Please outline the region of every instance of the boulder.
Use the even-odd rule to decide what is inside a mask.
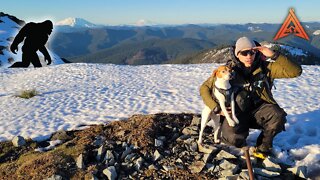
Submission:
[[[103,170],[103,174],[106,175],[109,180],[115,180],[117,178],[117,174],[116,170],[114,166],[111,166]]]
[[[13,146],[18,147],[24,146],[26,143],[25,139],[21,136],[17,136],[12,139]]]

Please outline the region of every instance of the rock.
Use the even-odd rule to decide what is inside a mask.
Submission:
[[[302,178],[305,178],[306,180],[307,176],[307,167],[305,166],[297,166],[299,167],[288,168],[287,170],[293,173],[293,174]]]
[[[219,167],[225,170],[229,170],[233,173],[232,175],[236,173],[238,171],[239,167],[239,166],[234,164],[230,162],[225,159],[224,159],[220,162]]]
[[[157,149],[154,153],[153,158],[154,161],[157,161],[161,159],[162,157],[162,156],[158,151]]]
[[[210,158],[211,154],[204,154],[202,159],[204,163],[207,163],[209,158]]]
[[[177,139],[178,143],[180,141],[183,141],[188,139],[192,136],[188,135],[183,135],[178,138]]]
[[[191,171],[193,173],[197,173],[201,172],[204,167],[206,164],[204,162],[200,161],[197,161],[195,162],[191,165],[188,167]]]
[[[103,157],[105,154],[105,152],[106,150],[104,145],[101,145],[97,152],[96,159],[97,161],[101,161]]]
[[[185,128],[182,130],[182,133],[185,135],[198,135],[199,128],[196,126],[189,126]]]
[[[183,161],[179,158],[174,162],[181,163],[182,165]]]
[[[196,142],[192,142],[190,148],[190,149],[192,152],[196,152],[198,148],[198,146]]]
[[[135,159],[136,154],[135,153],[131,153],[127,155],[124,159],[125,162],[130,162],[134,159]]]
[[[221,179],[222,180],[237,180],[239,176],[240,175],[230,175],[232,176],[227,176],[223,178],[219,178],[219,180]]]
[[[117,174],[116,170],[114,166],[111,166],[103,170],[103,174],[105,174],[108,178],[110,180],[115,180],[117,178]]]
[[[139,157],[135,162],[135,166],[136,170],[140,170],[143,164],[144,160],[142,157]]]
[[[200,144],[198,144],[198,151],[206,154],[210,154],[217,151],[218,149],[216,147],[212,146],[204,146]]]
[[[85,168],[83,154],[80,154],[77,159],[76,162],[77,167],[80,169],[84,169]]]
[[[94,141],[93,144],[95,146],[101,146],[106,139],[104,136],[97,136]]]
[[[218,168],[215,167],[218,167],[213,164],[209,163],[208,164],[207,162],[206,167],[209,172],[218,172],[219,171]]]
[[[171,166],[167,166],[166,165],[162,166],[165,171],[171,171],[175,169]]]
[[[222,150],[217,154],[215,159],[217,160],[228,159],[237,159],[237,157],[232,154],[229,153],[223,150]]]
[[[132,152],[132,148],[130,147],[126,147],[125,151],[122,153],[121,158],[122,159],[123,159],[129,154]]]
[[[160,147],[164,145],[162,144],[164,144],[162,140],[156,139],[155,140],[155,147]]]
[[[200,124],[201,119],[199,117],[195,116],[193,116],[193,118],[191,122],[191,125],[189,126],[194,126],[192,125],[197,126]]]
[[[123,137],[125,134],[125,130],[119,130],[121,131],[117,131],[115,134],[115,136],[119,137]]]
[[[250,178],[248,170],[242,170],[242,171],[239,175],[238,179],[245,180],[250,180]]]
[[[151,170],[158,170],[158,168],[154,165],[152,164],[148,166],[148,169]]]
[[[72,137],[68,135],[67,136],[67,132],[62,130],[59,131],[58,131],[51,137],[51,141],[58,140],[62,140],[60,141],[65,142],[72,139]]]
[[[231,171],[233,170],[222,170],[221,172],[220,170],[221,176],[219,176],[224,178],[229,176],[233,176],[235,174]]]
[[[12,139],[13,146],[18,147],[24,146],[26,143],[25,139],[21,136],[17,136]]]
[[[166,141],[166,136],[160,136],[156,139],[158,139],[162,141]]]
[[[107,150],[104,160],[106,164],[106,165],[111,166],[109,165],[114,165],[115,161],[115,158],[111,150]]]
[[[279,165],[273,162],[276,160],[274,160],[269,157],[267,157],[262,163],[263,167],[265,167],[265,169],[276,172],[281,172],[281,168],[280,165]]]
[[[52,175],[52,176],[44,180],[63,180],[62,176],[58,175]]]
[[[275,172],[269,171],[265,169],[257,168],[253,168],[254,174],[256,174],[266,177],[275,177],[280,175],[280,174],[279,172]]]

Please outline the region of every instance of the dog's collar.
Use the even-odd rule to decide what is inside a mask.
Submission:
[[[216,89],[222,94],[226,96],[230,96],[231,94],[232,87],[231,87],[228,89],[224,89],[220,88],[215,85],[215,89]]]

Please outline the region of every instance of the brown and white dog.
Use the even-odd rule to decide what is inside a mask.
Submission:
[[[225,66],[219,66],[218,68],[214,70],[212,76],[216,77],[215,86],[213,89],[213,94],[218,101],[218,102],[225,117],[229,125],[229,126],[234,127],[237,123],[238,125],[239,121],[235,115],[235,106],[234,93],[231,89],[231,85],[230,85],[229,81],[231,78],[231,70],[229,67]],[[201,145],[203,132],[210,117],[211,120],[212,111],[209,107],[205,105],[204,109],[202,110],[201,119],[201,127],[199,135],[198,144]],[[214,123],[214,139],[215,143],[220,143],[220,136],[219,138],[221,125],[219,121],[220,120],[215,120]],[[230,115],[227,110],[226,105],[227,96],[231,96],[230,101],[231,107],[232,117],[231,119]],[[225,93],[221,92],[223,91],[227,93]]]

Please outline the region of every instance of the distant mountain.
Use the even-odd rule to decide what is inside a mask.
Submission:
[[[186,57],[193,53],[201,51],[201,50],[211,48],[215,46],[215,44],[210,42],[193,39],[151,39],[141,42],[128,42],[109,48],[87,55],[73,58],[70,59],[70,61],[75,62],[98,63],[128,64],[130,65],[153,64],[160,64],[178,57]]]
[[[19,61],[23,61],[21,60],[22,56],[21,47],[23,43],[20,44],[19,49],[17,54],[14,54],[8,50],[15,36],[18,32],[21,27],[21,26],[25,24],[25,22],[13,16],[0,12],[0,67],[7,67],[11,66],[14,62]],[[52,52],[48,49],[52,59],[52,64],[59,64],[64,63],[63,61],[59,56]],[[43,58],[43,55],[39,52],[40,59],[44,59]],[[46,66],[46,63],[42,60],[43,66]]]
[[[279,29],[281,25],[279,24],[261,23],[249,23],[245,24],[205,24],[199,25],[191,24],[171,26],[107,26],[95,28],[83,28],[65,32],[57,32],[51,44],[51,48],[61,56],[69,59],[77,57],[77,59],[85,59],[79,56],[84,56],[87,58],[95,57],[95,55],[90,55],[101,51],[108,52],[108,49],[115,47],[122,49],[127,48],[129,50],[128,43],[134,46],[141,43],[152,40],[154,42],[159,41],[159,43],[170,42],[165,40],[172,40],[177,41],[179,39],[184,43],[183,39],[193,39],[195,42],[200,41],[218,46],[228,46],[233,45],[237,38],[244,36],[248,36],[260,42],[265,41],[273,42],[273,38],[275,34]],[[320,22],[302,23],[310,38],[310,42],[295,36],[289,36],[277,41],[278,43],[287,44],[294,47],[300,48],[320,57],[320,37],[317,30],[320,29]],[[175,54],[181,54],[182,51],[188,55],[193,54],[194,51],[187,52],[182,49],[175,48],[176,50]],[[86,59],[85,62],[94,62],[94,59]],[[196,50],[200,51],[205,49],[200,48]],[[183,57],[174,56],[175,58],[181,58]],[[110,56],[108,55],[104,57],[106,59]],[[123,57],[127,53],[124,51]],[[168,60],[162,59],[161,62]],[[143,52],[144,52],[144,49],[139,49]]]
[[[80,18],[74,18],[68,17],[70,18],[67,18],[63,20],[59,21],[56,24],[55,22],[55,26],[66,26],[75,27],[80,28],[78,27],[85,28],[89,28],[98,27],[98,25],[92,23],[84,19]]]
[[[227,62],[227,60],[231,59],[233,55],[232,52],[233,49],[230,47],[221,47],[219,48],[213,48],[205,50],[199,53],[194,54],[184,58],[179,58],[175,60],[167,62],[168,63],[179,64],[187,64],[194,63],[192,64],[201,63],[223,63]],[[287,45],[277,43],[261,42],[261,45],[268,47],[272,49],[276,49],[289,58],[296,62],[300,64],[309,65],[320,65],[320,61],[318,57],[311,53],[307,51]]]

